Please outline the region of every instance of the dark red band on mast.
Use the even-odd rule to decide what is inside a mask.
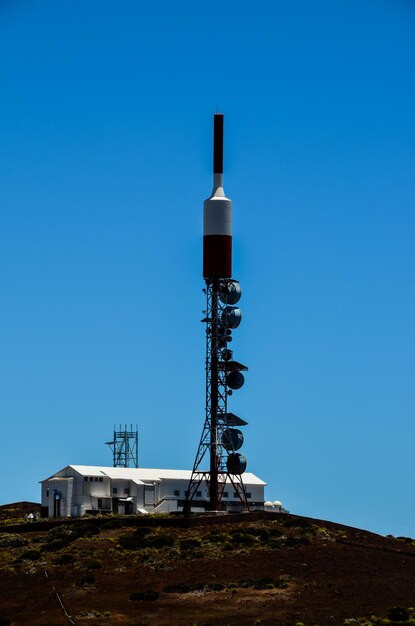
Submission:
[[[209,235],[204,237],[203,246],[203,276],[206,278],[231,278],[232,274],[232,237],[221,235]]]
[[[216,173],[223,173],[223,146],[224,124],[224,118],[223,114],[214,114],[214,139],[213,172]]]

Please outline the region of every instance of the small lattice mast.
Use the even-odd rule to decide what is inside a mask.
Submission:
[[[134,431],[131,424],[129,430],[125,424],[123,431],[120,424],[118,431],[114,425],[113,440],[105,443],[111,448],[113,455],[113,467],[122,467],[126,468],[131,467],[138,467],[138,434],[137,425]]]

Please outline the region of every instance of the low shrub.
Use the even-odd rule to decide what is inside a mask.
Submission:
[[[280,575],[274,582],[276,586],[283,585],[288,585],[288,583],[292,581],[292,580],[291,576],[287,575]]]
[[[182,550],[192,550],[201,546],[201,540],[196,538],[188,538],[186,539],[182,539],[179,543],[181,551]]]
[[[284,543],[285,547],[294,547],[292,548],[298,547],[304,545],[310,544],[310,539],[307,537],[287,537]]]
[[[92,522],[81,522],[74,524],[75,530],[76,538],[85,537],[91,537],[96,535],[100,533],[100,527]]]
[[[387,610],[387,618],[393,622],[404,622],[408,620],[410,616],[408,611],[406,608],[398,607],[392,607],[388,609]]]
[[[137,550],[145,548],[156,548],[158,549],[174,545],[174,539],[168,535],[162,533],[158,534],[152,534],[143,536],[139,534],[135,534],[120,538],[119,543],[122,548],[128,550]]]
[[[254,529],[256,530],[255,534],[262,542],[266,542],[268,541],[270,536],[270,532],[268,529],[262,528],[257,528],[259,529]]]
[[[193,551],[188,553],[192,558],[199,559],[204,558],[204,552],[201,550],[195,550]]]
[[[220,544],[225,542],[230,541],[230,535],[225,533],[224,533],[213,532],[208,534],[203,537],[203,541],[207,542],[212,543]]]
[[[255,581],[253,585],[253,588],[257,590],[271,589],[275,587],[274,580],[271,578],[267,577],[263,577]]]
[[[82,537],[91,537],[100,533],[100,528],[92,522],[81,521],[70,525],[66,524],[53,528],[48,533],[48,539],[51,541],[60,540],[65,542],[68,544]]]
[[[76,559],[75,559],[74,555],[67,553],[60,555],[56,560],[56,564],[61,565],[69,565],[74,563]]]
[[[306,528],[311,527],[311,525],[309,521],[304,519],[294,517],[290,517],[283,522],[283,526],[288,528],[293,527],[302,528]]]
[[[25,560],[36,561],[40,559],[41,557],[41,553],[40,551],[31,549],[32,550],[27,550],[20,555],[19,560]]]
[[[67,539],[72,540],[76,536],[75,529],[75,525],[72,526],[64,524],[65,525],[55,527],[48,531],[47,538],[52,541],[58,539]]]
[[[257,590],[272,589],[274,588],[283,589],[288,587],[290,578],[289,576],[281,576],[276,579],[269,577],[264,577],[257,579],[253,579],[249,577],[243,579],[237,582],[230,582],[225,586],[229,589],[243,589],[252,588]]]
[[[144,540],[145,547],[157,548],[158,549],[173,546],[174,542],[173,538],[168,535],[164,534],[156,534],[145,537]]]
[[[27,539],[18,534],[9,533],[5,533],[0,535],[0,547],[21,547],[28,544]]]
[[[144,547],[144,543],[142,538],[140,537],[136,537],[132,535],[128,536],[122,537],[119,540],[119,544],[123,549],[128,550],[138,550],[143,548]]]
[[[236,544],[251,545],[256,541],[255,537],[250,534],[245,533],[243,532],[237,531],[232,533],[232,539],[231,537],[232,542]]]
[[[84,575],[84,576],[77,580],[76,585],[80,587],[84,586],[85,585],[91,585],[95,583],[95,578],[92,576],[88,575]]]
[[[140,592],[136,592],[130,595],[129,599],[133,601],[156,601],[159,597],[159,593],[155,591],[151,590],[145,590],[147,591]]]
[[[54,539],[51,541],[47,543],[42,546],[42,550],[46,552],[57,552],[65,548],[70,544],[70,539],[68,542],[68,540],[57,538],[59,539]]]
[[[162,590],[166,593],[189,593],[192,589],[192,587],[186,584],[182,583],[173,583],[168,585]]]
[[[101,562],[95,559],[91,559],[85,563],[85,568],[89,570],[96,569],[100,569],[102,566]]]
[[[133,534],[134,537],[139,537],[141,538],[151,534],[152,531],[151,528],[147,527],[137,527]]]
[[[125,521],[116,517],[105,522],[101,527],[102,530],[118,529],[123,527],[124,525],[125,527]]]
[[[224,589],[225,589],[225,585],[223,583],[217,582],[213,582],[206,585],[206,588],[211,591],[220,591]]]

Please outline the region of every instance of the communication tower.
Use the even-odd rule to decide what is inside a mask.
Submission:
[[[228,411],[228,397],[244,385],[243,371],[249,369],[233,358],[233,351],[227,346],[232,340],[232,331],[238,327],[242,317],[240,308],[235,306],[241,298],[241,289],[238,281],[232,278],[232,201],[225,196],[223,185],[223,114],[214,114],[214,152],[213,156],[214,184],[211,196],[204,203],[203,273],[205,282],[206,306],[204,322],[206,326],[206,399],[205,420],[187,492],[184,510],[185,514],[189,514],[192,501],[202,481],[206,481],[209,493],[209,508],[213,511],[221,511],[223,494],[226,483],[230,483],[245,509],[249,508],[242,476],[247,466],[246,457],[239,452],[244,440],[242,432],[237,427],[245,426],[247,422]],[[202,469],[203,461],[209,459],[209,469]]]
[[[130,425],[129,431],[126,424],[123,431],[120,424],[119,431],[114,424],[113,440],[105,443],[111,448],[113,455],[113,467],[125,467],[123,468],[133,467],[138,468],[138,430],[133,431],[132,425]]]

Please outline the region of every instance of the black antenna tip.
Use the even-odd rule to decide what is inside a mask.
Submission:
[[[224,118],[223,114],[215,113],[214,116],[214,159],[213,165],[214,173],[223,173],[223,140]]]

